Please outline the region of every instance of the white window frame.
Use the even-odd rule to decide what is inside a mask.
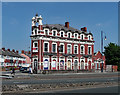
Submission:
[[[92,53],[92,49],[91,46],[89,46],[88,47],[88,53],[89,55],[93,54]],[[91,48],[90,50],[90,54],[89,53],[89,47]]]
[[[31,48],[37,48],[37,50],[33,50],[33,52],[38,52],[38,42],[36,41],[33,42],[33,47]],[[37,47],[35,47],[35,43],[37,43]]]
[[[45,30],[47,30],[48,31],[48,35],[49,35],[49,30],[50,29],[46,28],[44,30],[44,35],[46,35]]]
[[[64,38],[64,33],[65,35],[64,31],[60,31],[60,38],[61,36],[61,32],[63,32],[63,36]]]
[[[83,45],[81,45],[80,48],[80,54],[85,54],[85,46]],[[81,47],[83,46],[83,53],[81,53]]]
[[[74,33],[74,37],[76,39],[78,39],[78,34],[79,33]],[[75,36],[77,34],[77,38]]]
[[[54,37],[53,32],[56,31],[56,35],[54,36],[57,36],[57,30],[52,30],[52,37],[53,35]]]
[[[83,34],[81,34],[80,37],[81,40],[83,40],[84,40],[84,36],[85,38],[84,34]],[[82,38],[82,36],[83,35],[83,39]]]
[[[78,54],[78,45],[74,45],[74,54]],[[77,46],[77,53],[75,53],[75,46]]]
[[[91,35],[88,35],[88,40],[92,40],[91,39]],[[90,39],[89,38],[90,36]]]
[[[36,48],[34,44],[37,43],[37,49],[38,47],[38,43],[39,42],[35,41],[33,43],[33,48]]]
[[[38,29],[35,28],[32,32],[34,33],[31,35],[38,35]],[[37,34],[35,34],[35,29],[37,32]]]
[[[72,36],[71,37],[72,33],[70,32],[69,32],[67,34],[67,38],[69,33],[70,33],[70,39]]]
[[[43,51],[45,52],[49,52],[49,42],[44,42],[43,50],[44,49]],[[45,49],[45,43],[48,43],[48,51],[45,51],[44,47]]]
[[[53,42],[52,45],[52,52],[54,53],[57,53],[57,43]],[[56,44],[56,51],[54,52],[53,51],[53,44]]]
[[[64,43],[60,43],[60,46],[63,45],[63,52],[60,51],[59,53],[64,53],[65,52],[64,48],[65,49]]]
[[[71,46],[70,51],[70,55],[72,52],[72,45],[71,44],[67,44],[67,54],[68,52],[68,45],[70,45]]]

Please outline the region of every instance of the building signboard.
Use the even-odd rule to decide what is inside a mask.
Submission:
[[[45,58],[44,65],[44,70],[48,70],[49,61],[46,59]]]
[[[56,60],[53,60],[51,66],[52,66],[52,70],[56,70]]]

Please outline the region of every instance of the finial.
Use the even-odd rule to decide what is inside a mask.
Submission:
[[[38,16],[38,14],[37,12],[35,16]]]

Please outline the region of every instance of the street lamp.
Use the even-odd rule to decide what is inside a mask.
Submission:
[[[58,67],[59,65],[59,52],[61,51],[61,47],[59,45],[58,48]]]
[[[102,59],[102,63],[101,72],[103,72],[103,38],[104,38],[105,41],[106,39],[106,35],[103,37],[103,32],[105,35],[105,32],[101,31],[101,49]]]

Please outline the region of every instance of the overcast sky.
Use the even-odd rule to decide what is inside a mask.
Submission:
[[[106,2],[97,3],[93,2],[86,2],[68,3],[70,2],[64,3],[46,3],[38,2],[34,3],[26,2],[16,3],[10,2],[12,3],[4,2],[2,4],[2,43],[3,47],[4,47],[17,50],[28,50],[30,45],[31,24],[31,20],[33,16],[35,16],[36,13],[38,13],[38,15],[42,15],[43,19],[43,24],[63,24],[67,21],[69,22],[71,27],[73,27],[77,29],[79,29],[83,27],[87,27],[89,33],[90,30],[93,34],[95,42],[95,52],[99,51],[101,47],[100,44],[100,32],[104,30],[106,37],[107,35],[107,39],[104,43],[104,45],[106,45],[111,42],[118,43],[118,3],[116,2],[110,2],[112,3]]]

